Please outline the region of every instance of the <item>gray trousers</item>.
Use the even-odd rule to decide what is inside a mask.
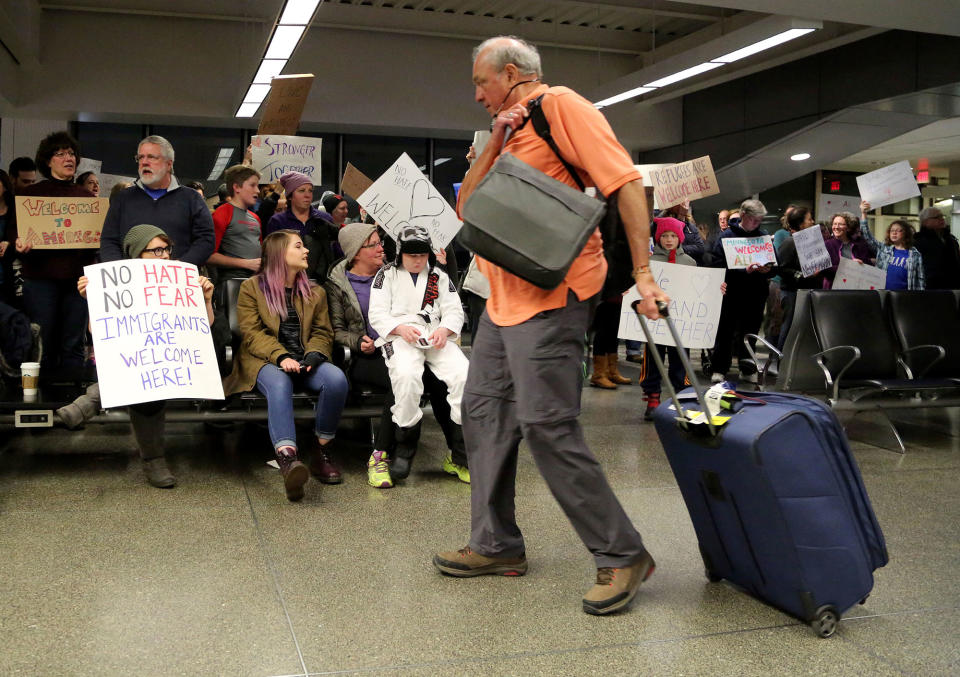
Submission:
[[[564,308],[543,312],[516,326],[498,327],[484,311],[472,349],[468,377],[462,404],[462,419],[471,476],[472,515],[470,548],[486,556],[518,557],[526,554],[523,538],[515,518],[515,496],[518,449],[521,438],[526,440],[541,475],[599,567],[624,567],[637,561],[644,552],[642,541],[609,485],[599,463],[587,447],[579,421],[585,334],[595,305],[593,301],[580,302],[571,291]]]

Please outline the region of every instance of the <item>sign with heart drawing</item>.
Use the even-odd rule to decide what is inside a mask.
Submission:
[[[409,225],[421,226],[429,232],[435,249],[445,248],[457,233],[462,225],[451,205],[444,199],[408,155],[404,152],[394,164],[360,195],[355,199],[396,241],[403,228]]]
[[[886,272],[868,264],[864,264],[841,257],[832,288],[836,290],[848,289],[871,290],[877,290],[884,289],[886,285]]]
[[[701,268],[657,261],[650,261],[650,268],[656,282],[670,297],[670,313],[685,348],[713,349],[723,300],[721,286],[725,277],[725,270],[718,268]],[[618,338],[647,341],[636,314],[630,305],[640,297],[636,287],[631,287],[622,300]],[[675,346],[673,339],[663,319],[648,323],[655,341],[658,345]]]

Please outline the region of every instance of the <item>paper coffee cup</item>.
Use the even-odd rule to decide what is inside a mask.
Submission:
[[[25,396],[29,395],[34,396],[37,394],[38,382],[40,368],[40,364],[36,362],[23,362],[20,367],[21,371],[23,392]]]

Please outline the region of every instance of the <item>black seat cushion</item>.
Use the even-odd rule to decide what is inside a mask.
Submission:
[[[900,352],[899,343],[894,335],[882,307],[880,296],[875,290],[824,290],[810,292],[811,314],[821,350],[848,345],[858,347],[862,355],[844,375],[844,381],[897,379],[903,376],[897,362],[897,356]],[[838,369],[851,358],[846,351],[838,351],[835,355],[826,356],[825,361],[830,370]]]
[[[926,377],[960,377],[960,317],[953,292],[948,290],[932,290],[928,291],[897,291],[888,293],[887,304],[891,323],[903,350],[920,345],[940,345],[946,350],[945,358],[937,363],[926,373]],[[933,353],[929,351],[918,351],[916,356],[908,356],[911,366],[929,363]]]

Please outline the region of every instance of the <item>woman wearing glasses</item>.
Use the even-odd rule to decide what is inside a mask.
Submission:
[[[164,445],[166,399],[129,405],[128,409],[133,432],[138,444],[147,481],[153,486],[160,488],[171,488],[177,483],[166,463]],[[173,247],[173,242],[162,229],[150,224],[139,224],[128,231],[122,243],[124,258],[157,259],[170,260]],[[61,421],[69,428],[76,428],[97,414],[100,408],[100,397],[99,384],[92,384],[86,394],[56,412]],[[208,322],[212,324],[214,319],[212,303],[213,285],[207,278],[200,276],[199,281],[205,303]],[[76,284],[78,295],[85,299],[88,282],[87,276],[80,276]]]
[[[97,249],[82,248],[34,249],[35,245],[45,243],[24,224],[19,224],[15,237],[15,249],[22,263],[24,306],[31,321],[40,325],[42,350],[41,379],[76,381],[82,378],[85,355],[84,343],[87,318],[87,305],[77,292],[75,281],[83,272],[83,267],[94,262]],[[90,191],[73,183],[80,158],[79,143],[66,131],[49,134],[39,144],[35,161],[38,169],[45,179],[22,189],[17,196],[46,197],[94,197]]]

